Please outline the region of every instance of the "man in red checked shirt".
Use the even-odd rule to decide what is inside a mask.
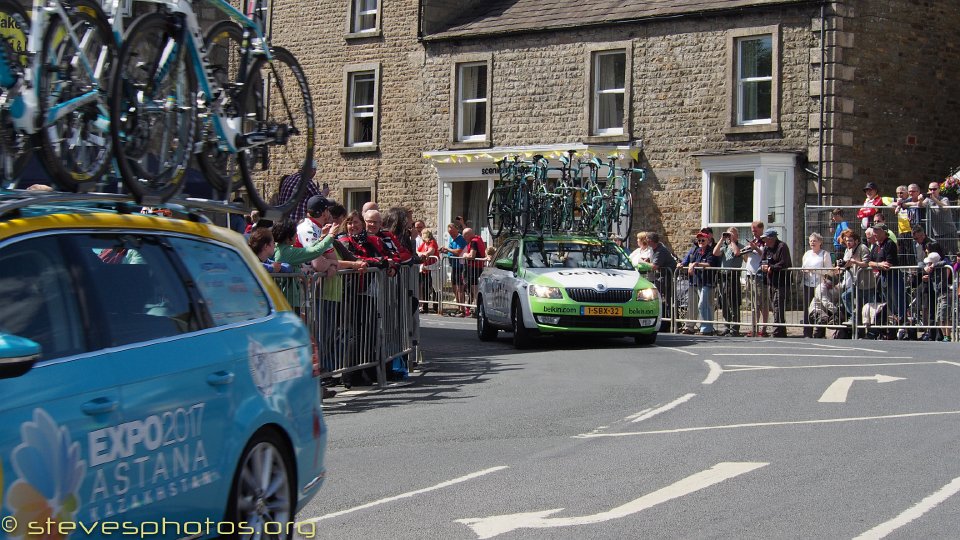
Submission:
[[[477,289],[479,277],[482,272],[486,262],[486,245],[482,238],[471,228],[467,228],[463,230],[463,236],[467,244],[463,250],[462,255],[465,260],[464,284],[467,303],[471,303],[477,298]],[[468,317],[472,315],[470,308],[467,308],[464,315]]]
[[[329,191],[329,187],[323,190],[313,180],[316,174],[316,163],[314,160],[307,169],[307,186],[303,198],[300,202],[287,217],[289,219],[295,223],[299,223],[307,213],[307,204],[310,198],[314,196],[321,196],[325,197]],[[300,171],[286,176],[282,179],[279,187],[277,203],[282,204],[292,199],[300,182]]]

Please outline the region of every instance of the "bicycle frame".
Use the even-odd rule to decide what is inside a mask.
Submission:
[[[241,117],[226,117],[223,112],[220,98],[224,93],[212,73],[207,60],[207,52],[204,46],[204,36],[198,20],[188,0],[147,0],[166,5],[171,13],[182,15],[185,25],[187,53],[198,82],[198,90],[208,97],[209,118],[217,135],[219,150],[236,154],[242,149],[269,143],[268,141],[256,142],[244,141],[240,143]],[[232,6],[225,0],[206,0],[212,5],[243,27],[243,48],[246,52],[241,62],[240,73],[245,71],[252,57],[262,55],[271,61],[272,57],[263,30],[257,23]],[[167,56],[167,61],[175,61],[180,52],[172,49]],[[164,75],[168,66],[164,66],[157,74]],[[198,144],[196,151],[202,150],[202,144]]]
[[[43,68],[42,47],[42,40],[47,30],[49,13],[54,13],[66,21],[70,20],[62,4],[57,0],[33,0],[30,32],[27,41],[29,64],[24,71],[23,83],[12,99],[12,103],[6,105],[9,111],[15,129],[31,134],[75,111],[79,108],[97,100],[101,92],[99,86],[71,100],[52,107],[46,118],[38,122],[40,73]],[[83,55],[76,55],[71,61],[80,65],[93,80],[99,81],[103,72],[105,60],[101,54],[96,66],[91,66]],[[0,55],[0,80],[4,87],[16,89],[17,81],[13,74],[10,64],[11,60],[4,55]],[[66,37],[79,49],[82,50],[82,42],[68,23]],[[98,106],[102,116],[105,120],[109,115],[103,106]],[[108,129],[108,125],[102,128]]]

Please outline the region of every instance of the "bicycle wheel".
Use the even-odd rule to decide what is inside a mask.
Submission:
[[[121,48],[112,83],[111,100],[111,135],[117,163],[124,184],[140,204],[151,205],[162,203],[177,194],[183,186],[185,170],[193,150],[197,128],[197,85],[194,71],[188,59],[182,26],[175,17],[159,13],[149,13],[136,20],[130,28]]]
[[[509,230],[510,215],[509,198],[508,189],[501,185],[494,188],[491,192],[488,198],[488,204],[487,217],[488,227],[493,238],[499,238],[504,230]]]
[[[8,70],[7,84],[0,88],[0,96],[4,104],[0,109],[0,185],[6,189],[16,188],[21,173],[29,161],[33,149],[32,138],[27,134],[14,128],[11,107],[16,98],[9,90],[22,78],[29,60],[26,52],[30,23],[26,13],[19,3],[11,0],[0,0],[0,19],[14,23],[7,28],[0,39],[0,50],[2,50],[3,62]]]
[[[208,31],[205,41],[208,57],[209,72],[227,98],[223,101],[222,112],[227,118],[235,118],[241,116],[237,106],[240,91],[234,83],[241,81],[240,73],[243,57],[242,48],[243,28],[233,21],[225,20],[216,24]],[[212,119],[208,118],[202,125],[203,148],[196,156],[198,166],[209,184],[218,192],[227,196],[226,190],[233,192],[242,187],[242,179],[236,154],[220,149]]]
[[[514,203],[514,214],[515,218],[513,224],[521,235],[525,235],[529,231],[531,223],[531,213],[530,190],[528,184],[522,183],[516,189]]]
[[[55,12],[50,14],[41,52],[43,67],[41,71],[38,92],[40,116],[43,122],[39,132],[44,165],[52,179],[65,190],[75,190],[98,180],[110,168],[112,157],[112,146],[109,134],[110,116],[106,90],[110,88],[110,76],[117,53],[114,37],[100,6],[84,3],[80,8],[70,7],[66,21]]]
[[[629,192],[613,200],[610,224],[610,233],[619,240],[624,241],[628,238],[632,224],[632,196]]]
[[[308,169],[312,166],[315,138],[313,106],[305,75],[291,52],[275,46],[272,61],[262,57],[254,61],[248,73],[240,100],[242,135],[246,147],[240,152],[239,167],[249,196],[253,204],[266,219],[279,219],[293,210],[304,196],[310,177]],[[300,182],[290,200],[273,204],[263,198],[264,188],[282,173],[290,171],[300,171]]]

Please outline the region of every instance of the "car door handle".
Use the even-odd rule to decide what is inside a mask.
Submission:
[[[115,411],[118,407],[118,401],[105,397],[99,397],[85,403],[81,407],[82,413],[93,416],[106,414]]]
[[[234,381],[235,376],[234,373],[226,371],[220,371],[208,375],[206,379],[207,383],[212,386],[222,386],[230,384]]]

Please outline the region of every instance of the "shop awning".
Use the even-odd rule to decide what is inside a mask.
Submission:
[[[555,160],[572,150],[576,151],[576,157],[598,157],[605,158],[612,155],[618,155],[622,159],[631,158],[638,161],[641,147],[632,145],[593,145],[581,143],[566,143],[564,144],[521,146],[506,146],[481,149],[448,150],[423,152],[423,158],[436,164],[479,163],[494,163],[506,157],[519,156],[528,159],[536,155],[541,155],[550,160]]]

